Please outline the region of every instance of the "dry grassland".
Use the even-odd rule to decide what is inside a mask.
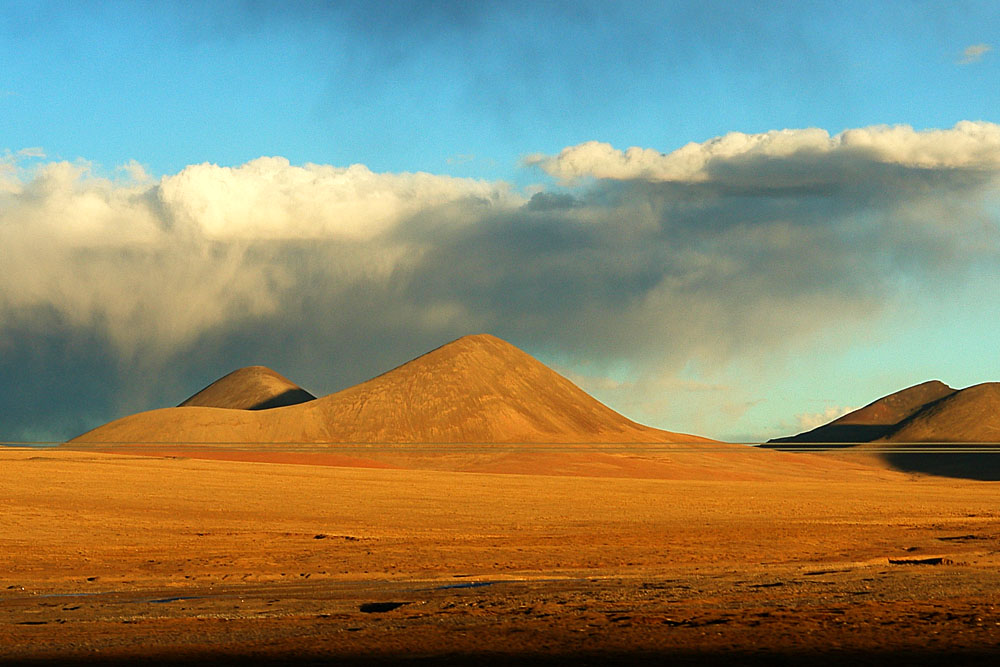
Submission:
[[[449,448],[403,448],[289,452],[296,464],[264,462],[265,453],[230,449],[108,454],[93,451],[0,449],[0,663],[33,660],[245,660],[347,660],[359,663],[429,656],[451,662],[502,663],[510,657],[579,662],[642,661],[669,655],[678,660],[769,662],[777,657],[828,661],[891,659],[993,661],[1000,648],[1000,490],[995,483],[913,476],[822,456],[716,448],[705,450]]]

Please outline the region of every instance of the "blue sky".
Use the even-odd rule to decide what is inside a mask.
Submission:
[[[976,65],[956,66],[967,46],[992,42],[999,23],[995,2],[831,3],[560,3],[321,3],[208,2],[202,9],[171,2],[12,2],[1,13],[4,52],[4,144],[10,149],[41,145],[53,157],[90,160],[108,169],[133,158],[160,175],[203,161],[234,165],[264,155],[282,155],[294,163],[365,164],[377,171],[426,171],[525,181],[517,162],[525,152],[554,152],[589,139],[668,150],[736,130],[750,133],[782,128],[821,127],[833,132],[866,125],[906,123],[918,128],[949,127],[961,119],[989,119],[1000,101],[996,53],[986,53]]]
[[[644,422],[731,440],[783,435],[814,419],[934,376],[956,386],[1000,378],[992,329],[999,311],[997,159],[969,128],[932,139],[923,130],[950,130],[963,121],[1000,122],[1000,11],[995,2],[683,2],[330,3],[208,2],[201,8],[170,2],[13,2],[0,10],[0,230],[7,242],[0,331],[0,413],[23,415],[0,422],[0,437],[63,437],[129,411],[176,403],[225,371],[251,363],[270,364],[315,392],[334,391],[455,336],[485,327],[560,368],[604,401]],[[740,175],[741,195],[706,194],[705,183],[732,188],[719,169],[739,169],[747,153],[716,155],[706,169],[677,177],[669,170],[610,172],[593,160],[582,170],[556,157],[592,141],[664,153],[729,135],[818,128],[830,134],[882,125],[908,125],[915,133],[882,144],[858,169],[874,169],[866,185],[851,179],[853,153],[830,149],[828,162],[800,162],[801,153],[764,150],[778,182]],[[826,185],[818,195],[788,188],[788,170],[804,170]],[[155,277],[144,300],[131,300],[114,286]],[[244,211],[240,201],[277,183],[281,194]],[[359,163],[373,174],[298,170],[308,164],[340,169]],[[74,400],[46,409],[54,382]],[[290,319],[311,333],[272,333]],[[261,284],[231,302],[235,282]],[[195,299],[192,275],[210,286]],[[803,264],[820,243],[832,251]],[[50,262],[49,279],[27,273]],[[246,221],[273,204],[273,218]],[[439,180],[410,179],[410,172],[429,172]],[[204,163],[237,171],[193,170]],[[339,296],[313,294],[320,283]],[[467,208],[470,197],[491,207]],[[287,162],[253,162],[267,155]]]

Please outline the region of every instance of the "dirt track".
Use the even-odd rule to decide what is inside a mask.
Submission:
[[[687,469],[681,479],[663,479],[670,460],[650,464],[650,478],[641,477],[642,459],[626,455],[629,476],[599,477],[607,459],[585,476],[539,474],[553,462],[541,457],[535,474],[496,474],[414,469],[416,457],[398,457],[394,469],[213,461],[55,450],[0,450],[0,660],[154,658],[176,661],[233,658],[377,661],[404,656],[450,657],[453,662],[501,662],[508,657],[643,661],[666,654],[693,661],[804,659],[816,663],[898,658],[902,651],[910,660],[992,662],[1000,651],[1000,495],[995,483],[913,477],[882,470],[857,471],[833,461],[824,480],[821,463],[800,466],[801,475],[752,480],[733,479],[733,470],[754,469],[759,460],[729,454],[729,475]],[[453,451],[447,465],[463,467]]]

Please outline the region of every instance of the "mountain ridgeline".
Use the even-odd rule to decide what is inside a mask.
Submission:
[[[264,367],[243,368],[213,383],[176,407],[139,413],[106,424],[75,438],[72,443],[462,443],[638,443],[713,442],[704,437],[670,432],[638,424],[597,401],[567,379],[509,343],[487,334],[465,336],[359,385],[317,399],[288,380]]]
[[[821,443],[1000,443],[1000,383],[994,382],[984,383],[956,390],[937,380],[919,384],[881,398],[868,405],[814,429],[797,435],[770,440],[768,444]]]
[[[957,390],[932,380],[889,395],[820,427],[794,436],[772,440],[764,446],[779,449],[795,449],[821,443],[839,444],[858,454],[873,454],[894,469],[909,472],[991,481],[1000,480],[1000,455],[993,446],[1000,441],[1000,383],[988,382]]]

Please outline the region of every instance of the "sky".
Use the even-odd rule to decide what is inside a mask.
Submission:
[[[466,333],[492,332],[542,360],[615,409],[645,424],[732,441],[755,442],[813,427],[898,389],[934,378],[958,387],[1000,379],[996,326],[1000,307],[1000,7],[985,2],[390,2],[55,2],[10,0],[0,10],[0,440],[60,440],[139,410],[175,405],[226,372],[251,364],[268,365],[319,396],[356,384]]]

